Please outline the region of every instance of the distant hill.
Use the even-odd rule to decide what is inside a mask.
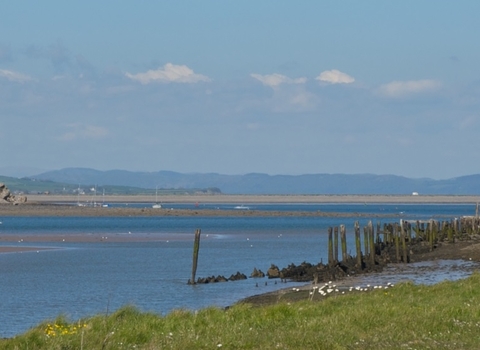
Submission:
[[[122,170],[101,171],[83,168],[65,168],[65,169],[45,172],[35,176],[35,180],[41,180],[72,184],[95,184],[99,186],[127,186],[154,190],[157,185],[159,189],[214,189],[226,194],[341,194],[367,194],[402,195],[416,193],[434,195],[480,195],[480,174],[459,177],[446,180],[435,180],[427,178],[415,179],[392,175],[356,174],[351,175],[343,174],[273,175],[254,173],[243,175],[225,175],[213,173],[192,173],[186,174],[169,171],[149,172],[134,172]]]
[[[100,184],[97,182],[80,182],[76,183],[52,180],[47,180],[35,177],[29,178],[20,178],[0,176],[0,183],[4,183],[13,194],[40,194],[44,193],[55,194],[84,194],[105,193],[109,195],[152,195],[157,193],[157,188],[147,188],[131,186]],[[209,193],[220,193],[219,189],[213,188],[204,189],[194,188],[172,188],[170,189],[158,189],[159,195],[172,194],[182,194]]]

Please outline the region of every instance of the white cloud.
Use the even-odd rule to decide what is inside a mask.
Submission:
[[[329,83],[334,84],[342,84],[340,83],[348,84],[352,83],[356,80],[355,79],[347,74],[339,71],[335,69],[332,70],[324,71],[317,77],[315,79],[320,81]]]
[[[379,93],[386,96],[395,98],[402,97],[409,95],[422,93],[429,92],[436,90],[442,86],[441,82],[435,80],[431,80],[425,79],[426,80],[404,81],[394,81],[387,84],[382,85],[378,90]]]
[[[203,81],[208,83],[211,79],[209,77],[199,74],[194,73],[194,71],[188,67],[184,65],[175,65],[171,63],[166,63],[163,67],[156,70],[150,70],[144,73],[131,74],[127,72],[125,76],[142,84],[148,84],[154,82],[162,82],[167,83],[171,82],[180,83],[195,83]]]
[[[302,78],[292,79],[283,75],[276,73],[269,75],[264,75],[256,74],[252,73],[254,74],[250,74],[250,76],[258,80],[263,84],[272,88],[278,87],[282,84],[304,84],[307,80],[306,78]]]
[[[29,76],[21,73],[15,72],[13,71],[0,69],[0,77],[6,78],[8,80],[14,82],[22,83],[33,80],[34,79]]]
[[[108,130],[102,127],[91,125],[86,125],[79,123],[72,123],[65,126],[70,130],[65,133],[59,137],[60,140],[65,141],[70,141],[78,139],[98,139],[103,138],[108,135]]]

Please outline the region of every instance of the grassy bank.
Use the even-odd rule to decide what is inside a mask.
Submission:
[[[140,312],[131,307],[126,307],[110,315],[101,315],[73,322],[69,322],[63,318],[46,322],[23,334],[11,339],[0,340],[0,349],[206,349],[434,349],[478,349],[480,342],[480,274],[476,273],[468,279],[455,282],[446,282],[432,286],[418,286],[410,284],[400,284],[387,290],[377,289],[370,292],[359,292],[329,297],[320,302],[311,301],[307,290],[303,300],[261,307],[253,307],[247,304],[236,305],[225,311],[214,308],[208,308],[197,312],[175,311],[163,317],[155,314]]]

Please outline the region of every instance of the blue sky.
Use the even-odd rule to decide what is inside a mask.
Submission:
[[[244,174],[254,172],[273,174],[336,173],[373,173],[442,179],[479,173],[480,147],[480,46],[478,42],[480,1],[303,1],[204,1],[198,2],[136,1],[127,2],[86,0],[82,2],[49,1],[37,2],[0,1],[0,148],[2,155],[0,174],[22,176],[36,171],[76,167],[141,171],[169,170],[188,173]]]

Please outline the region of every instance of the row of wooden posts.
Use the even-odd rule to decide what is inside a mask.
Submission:
[[[362,261],[375,266],[375,260],[382,247],[395,245],[395,252],[396,262],[408,263],[409,259],[409,246],[415,240],[429,243],[430,250],[433,250],[436,243],[446,241],[453,244],[456,239],[467,239],[474,234],[480,234],[480,220],[477,210],[477,215],[469,217],[456,218],[450,221],[444,221],[440,222],[435,220],[422,221],[418,220],[413,222],[402,220],[398,223],[384,224],[382,231],[380,221],[376,225],[376,230],[371,220],[363,229],[364,239],[363,237],[364,250],[362,255],[360,224],[357,220],[354,225],[356,253],[356,266],[362,267]],[[345,262],[352,257],[347,252],[346,228],[344,224],[337,227],[328,227],[328,263],[331,267],[341,261]],[[193,253],[192,274],[188,284],[195,284],[195,278],[197,267],[201,230],[197,229],[195,233]],[[340,261],[338,255],[340,238],[342,256]]]
[[[468,239],[474,234],[480,234],[480,218],[476,216],[458,218],[447,221],[437,221],[432,219],[427,221],[408,221],[402,220],[398,223],[384,224],[382,231],[380,221],[376,225],[376,232],[371,220],[363,229],[364,238],[363,239],[364,249],[362,255],[361,236],[361,232],[359,222],[355,222],[354,227],[356,254],[356,262],[358,266],[362,266],[362,257],[364,257],[364,261],[374,265],[375,263],[375,256],[378,255],[382,246],[395,245],[396,257],[396,262],[408,262],[409,245],[415,240],[418,242],[427,242],[431,251],[438,242],[445,242],[454,243],[456,239]],[[351,257],[347,252],[346,228],[344,224],[339,227],[328,227],[328,264],[333,265],[339,262],[345,262]],[[339,261],[338,251],[339,235],[340,239],[342,257]]]

